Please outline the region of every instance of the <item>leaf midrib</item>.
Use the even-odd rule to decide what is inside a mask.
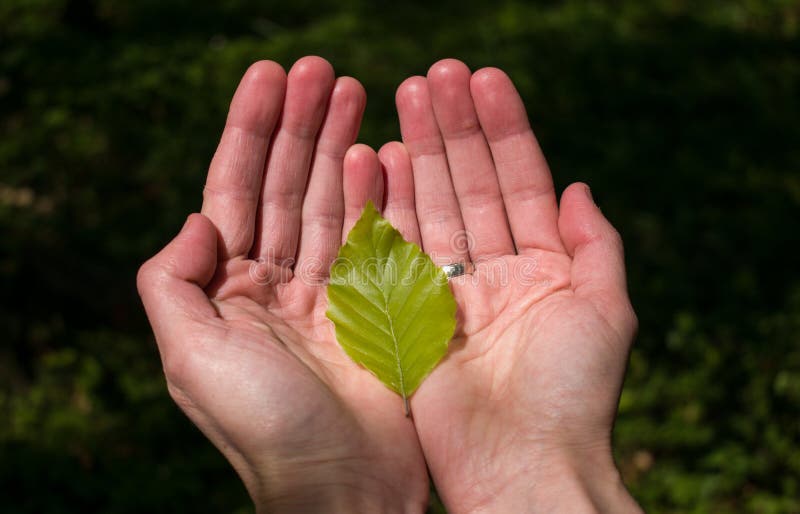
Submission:
[[[394,330],[392,317],[390,312],[389,303],[389,296],[385,287],[385,279],[382,287],[380,288],[384,301],[384,313],[387,319],[390,333],[395,352],[395,357],[399,379],[400,393],[403,399],[406,416],[409,416],[410,411],[405,384],[405,379],[403,371],[399,346],[399,342]],[[387,263],[391,261],[392,251],[397,235],[393,233],[391,241],[389,245],[389,254],[384,262]],[[378,253],[374,240],[370,241],[376,256]],[[380,271],[385,275],[386,263]]]
[[[394,330],[392,318],[389,312],[388,305],[388,299],[386,302],[386,309],[385,311],[389,325],[390,332],[395,351],[395,356],[399,377],[400,392],[403,399],[405,411],[407,416],[409,415],[409,407],[404,380],[404,375],[402,367],[399,346]]]

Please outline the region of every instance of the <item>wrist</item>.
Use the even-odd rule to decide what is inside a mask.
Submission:
[[[599,514],[604,513],[641,514],[642,510],[628,492],[615,465],[609,447],[607,451],[589,452],[580,452],[560,456],[551,461],[543,460],[538,467],[538,473],[532,473],[531,478],[536,482],[521,485],[520,491],[527,499],[527,505],[518,512],[574,513]]]
[[[643,512],[625,487],[609,449],[561,450],[549,452],[531,452],[526,456],[524,452],[516,452],[514,463],[504,464],[496,463],[491,467],[498,473],[479,488],[480,492],[464,501],[464,497],[445,502],[451,514],[466,514],[515,512],[524,513],[556,513],[585,514],[606,513],[639,514]]]
[[[422,514],[427,506],[427,486],[423,495],[416,494],[411,484],[419,480],[419,477],[409,477],[409,484],[386,484],[374,477],[321,464],[310,468],[290,470],[286,468],[258,474],[257,478],[245,482],[255,505],[256,514],[271,513],[363,513]]]
[[[254,500],[256,514],[293,513],[301,512],[305,513],[348,514],[369,513],[420,514],[424,513],[425,503],[414,504],[405,499],[381,495],[363,490],[356,485],[337,484],[323,487],[309,487],[302,493],[282,497],[276,496],[268,499]]]

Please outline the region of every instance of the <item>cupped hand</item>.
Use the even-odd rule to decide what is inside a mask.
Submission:
[[[471,262],[475,272],[450,281],[459,306],[459,324],[448,355],[423,383],[411,400],[416,427],[433,479],[450,512],[550,512],[635,511],[639,509],[625,491],[611,457],[610,436],[636,319],[627,295],[621,238],[597,208],[586,184],[573,184],[563,193],[559,209],[549,169],[528,122],[523,103],[508,77],[498,69],[486,68],[473,73],[460,61],[446,60],[433,65],[426,77],[410,77],[399,88],[396,97],[403,142],[386,144],[379,153],[386,170],[387,191],[415,189],[415,195],[402,198],[406,218],[400,227],[407,237],[416,240],[438,263]]]
[[[400,398],[347,358],[336,342],[332,325],[326,318],[325,279],[342,240],[369,198],[379,207],[384,199],[379,159],[367,146],[350,146],[355,140],[365,103],[363,87],[353,78],[335,78],[332,67],[323,59],[311,57],[300,59],[287,74],[273,62],[256,62],[245,74],[234,96],[222,138],[209,170],[201,213],[190,216],[179,235],[139,270],[138,286],[160,350],[171,395],[193,421],[226,456],[243,479],[259,511],[322,512],[422,512],[429,492],[426,469],[412,421],[405,417]],[[395,193],[387,199],[386,212],[397,212]],[[400,199],[414,194],[398,190]]]

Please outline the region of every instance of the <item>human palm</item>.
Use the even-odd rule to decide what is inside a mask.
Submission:
[[[463,328],[451,344],[451,355],[421,387],[414,408],[417,415],[416,425],[429,466],[443,497],[454,505],[466,505],[467,513],[491,500],[510,477],[524,477],[530,484],[554,459],[610,456],[610,436],[630,335],[619,334],[591,302],[576,296],[570,285],[570,260],[563,255],[543,252],[536,258],[547,270],[536,273],[537,285],[512,285],[501,291],[480,277],[469,277],[453,288],[462,312]],[[499,259],[510,266],[525,259]],[[563,455],[565,447],[575,454]],[[465,440],[480,443],[465,445]],[[522,506],[529,500],[520,498]]]
[[[335,504],[337,491],[328,496],[326,489],[334,476],[338,487],[349,482],[355,491],[373,489],[377,498],[396,498],[392,507],[417,510],[427,496],[427,476],[413,425],[402,415],[402,407],[396,396],[349,360],[340,350],[325,315],[324,286],[306,283],[300,276],[272,286],[256,285],[227,290],[226,286],[240,274],[253,275],[242,269],[230,277],[226,276],[211,298],[219,316],[197,326],[196,338],[203,343],[203,351],[194,354],[178,373],[172,373],[174,396],[179,404],[235,464],[240,457],[246,464],[243,475],[254,469],[268,473],[268,484],[271,489],[284,491],[284,480],[293,492],[327,505]],[[213,429],[223,424],[223,434],[214,434]],[[303,475],[302,487],[294,482]],[[191,381],[184,391],[183,380]],[[271,495],[269,490],[257,494]]]
[[[329,65],[318,57],[299,60],[287,77],[275,63],[257,63],[247,72],[234,97],[225,130],[209,171],[201,214],[192,215],[177,238],[141,268],[139,286],[162,356],[170,390],[179,405],[227,457],[244,480],[258,508],[307,512],[422,511],[428,494],[426,462],[450,513],[556,511],[560,500],[569,495],[566,512],[638,510],[624,491],[611,459],[609,439],[626,359],[637,321],[627,298],[621,241],[581,183],[567,188],[558,207],[549,170],[530,128],[522,102],[508,78],[496,68],[472,73],[459,61],[442,60],[424,77],[413,77],[402,84],[396,95],[404,143],[388,143],[377,155],[365,146],[353,145],[364,105],[364,91],[354,79],[335,79]],[[344,355],[325,315],[327,269],[368,199],[409,239],[416,242],[439,263],[472,262],[475,272],[450,281],[459,306],[457,330],[448,355],[411,397],[413,420],[405,417],[400,398]],[[588,467],[598,477],[580,486],[605,490],[582,503],[568,479]]]
[[[436,486],[452,512],[470,512],[484,508],[496,511],[522,511],[534,504],[525,494],[533,487],[544,488],[548,474],[557,475],[573,459],[613,468],[610,458],[610,435],[626,360],[636,321],[627,297],[620,239],[593,203],[587,187],[577,183],[566,190],[558,209],[549,170],[533,135],[522,103],[508,77],[497,69],[483,69],[473,75],[460,61],[446,60],[433,65],[427,77],[411,77],[398,88],[397,101],[405,149],[392,144],[381,151],[388,174],[413,174],[418,231],[408,231],[438,263],[473,261],[474,273],[450,281],[459,306],[459,325],[448,356],[421,386],[412,401],[417,431]],[[493,503],[505,488],[515,491],[509,504]]]
[[[404,415],[400,399],[346,357],[337,344],[329,321],[325,317],[325,277],[343,237],[369,198],[379,206],[383,199],[380,169],[376,154],[364,145],[348,149],[355,139],[364,105],[364,91],[353,78],[334,79],[330,64],[318,58],[302,58],[287,75],[274,63],[260,62],[249,69],[235,94],[222,140],[210,167],[201,214],[192,215],[176,240],[142,267],[139,278],[140,290],[158,341],[171,394],[185,412],[232,463],[242,477],[259,508],[330,512],[359,510],[420,511],[428,495],[427,472],[413,425]]]

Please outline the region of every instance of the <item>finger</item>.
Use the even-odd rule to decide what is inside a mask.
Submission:
[[[216,318],[217,314],[203,289],[213,276],[217,265],[217,230],[212,221],[200,214],[193,214],[187,220],[180,233],[160,252],[141,267],[137,276],[137,286],[166,366],[170,346],[186,340],[186,326],[199,320]]]
[[[383,171],[383,178],[385,186],[385,206],[383,212],[384,217],[399,231],[406,240],[421,246],[421,242],[415,207],[413,174],[410,157],[404,145],[398,142],[391,142],[386,144],[379,150],[378,155]]]
[[[358,81],[348,76],[337,79],[317,143],[302,212],[301,236],[294,276],[312,284],[318,283],[327,276],[330,264],[336,256],[341,242],[344,211],[343,184],[343,160],[346,152],[356,139],[366,101],[365,91]]]
[[[411,159],[415,192],[415,201],[423,250],[438,264],[469,261],[469,254],[467,245],[455,245],[451,243],[464,236],[464,224],[449,172],[444,146],[434,114],[427,82],[424,77],[410,77],[399,86],[396,96],[396,101],[403,141]]]
[[[371,200],[377,209],[381,210],[384,189],[380,166],[377,155],[373,149],[363,144],[355,144],[347,152],[344,159],[344,166],[343,181],[345,214],[342,235],[342,244],[346,241],[347,235],[360,217],[365,205]]]
[[[324,116],[334,83],[334,73],[330,63],[319,57],[306,57],[297,61],[288,74],[286,96],[282,117],[269,154],[261,197],[260,219],[256,230],[256,242],[251,255],[282,265],[293,265],[298,243],[303,199],[316,140]]]
[[[571,273],[572,288],[577,296],[590,300],[611,325],[627,336],[632,337],[636,327],[636,321],[627,293],[623,246],[619,234],[603,215],[593,201],[590,190],[585,184],[575,183],[568,187],[562,195],[560,216],[558,222],[559,229],[567,251],[573,258]]]
[[[489,143],[515,245],[519,254],[529,249],[564,250],[558,231],[558,211],[552,178],[548,166],[531,128],[522,100],[508,76],[497,68],[484,68],[473,75],[470,83],[472,95],[480,124]]]
[[[465,228],[473,239],[474,245],[469,251],[472,261],[515,253],[506,215],[502,197],[490,151],[479,122],[470,92],[470,71],[464,63],[450,58],[434,64],[429,71],[427,76],[434,113],[444,141],[449,168]]]
[[[260,193],[269,141],[282,108],[286,84],[286,74],[279,64],[268,61],[260,61],[252,64],[243,77],[233,97],[222,137],[209,169],[201,212],[213,222],[220,234],[220,258],[224,259],[247,254],[253,243],[257,204]]]

